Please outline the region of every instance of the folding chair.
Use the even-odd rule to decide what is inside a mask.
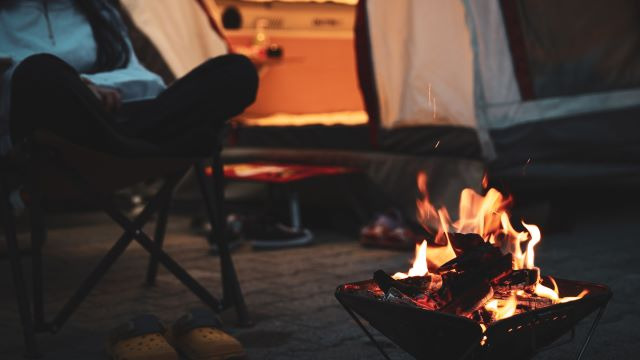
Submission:
[[[22,324],[27,358],[39,357],[35,333],[45,332],[56,333],[69,318],[132,241],[137,241],[150,255],[146,280],[148,284],[155,284],[157,265],[161,264],[205,304],[218,313],[234,305],[240,324],[249,324],[250,320],[225,237],[225,211],[223,207],[223,175],[221,159],[221,131],[217,131],[218,136],[211,141],[217,141],[211,156],[214,175],[211,180],[203,174],[204,158],[186,158],[163,156],[143,156],[136,158],[122,158],[95,151],[72,144],[50,134],[38,132],[36,136],[20,145],[20,149],[11,156],[0,159],[1,180],[0,185],[1,210],[19,313]],[[79,196],[93,199],[124,231],[75,292],[50,321],[45,318],[44,305],[42,248],[47,236],[43,206],[45,202],[70,199]],[[213,225],[211,239],[217,243],[221,262],[222,287],[223,295],[221,300],[217,299],[162,249],[172,192],[191,167],[195,167],[209,219]],[[16,236],[16,217],[10,197],[17,184],[22,184],[30,220],[33,295],[29,297]],[[162,187],[134,219],[130,219],[118,210],[113,200],[114,191],[151,177],[160,177],[164,179]],[[157,213],[155,232],[153,239],[143,231],[143,226]],[[137,149],[130,149],[132,153],[141,152]],[[120,153],[127,153],[125,149],[119,149]]]

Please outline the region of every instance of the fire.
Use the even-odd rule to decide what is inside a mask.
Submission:
[[[511,253],[513,257],[513,269],[535,269],[535,246],[541,241],[541,231],[539,227],[522,221],[523,231],[516,230],[511,222],[508,211],[513,199],[504,195],[494,188],[487,189],[488,179],[484,175],[482,184],[486,194],[482,195],[471,189],[464,189],[460,195],[458,217],[457,221],[452,221],[447,209],[443,207],[437,208],[430,201],[427,189],[427,173],[421,172],[417,176],[418,188],[422,196],[417,202],[417,217],[426,230],[432,234],[434,244],[427,245],[426,240],[416,247],[416,254],[411,268],[408,273],[397,273],[392,276],[396,279],[402,279],[413,276],[425,276],[428,272],[428,265],[435,269],[456,256],[449,239],[450,233],[475,233],[481,235],[484,240],[501,249],[504,254]],[[518,303],[516,294],[505,300],[491,299],[484,308],[494,314],[497,320],[515,315]],[[553,279],[554,290],[539,283],[531,290],[537,296],[550,299],[555,303],[571,301],[586,296],[586,291],[574,297],[561,297]],[[525,296],[519,291],[520,296]]]
[[[417,276],[423,276],[428,273],[427,256],[427,243],[424,239],[420,245],[416,245],[415,256],[411,269],[406,273],[399,272],[391,276],[395,279],[404,279],[408,277]]]
[[[515,313],[517,306],[517,302],[515,294],[512,294],[508,299],[504,301],[500,301],[497,299],[492,299],[485,305],[485,309],[493,313],[496,319],[501,319],[506,318],[511,316]]]

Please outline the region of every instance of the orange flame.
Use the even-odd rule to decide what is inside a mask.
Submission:
[[[485,309],[493,313],[496,320],[503,319],[511,316],[516,312],[517,302],[515,294],[512,294],[508,299],[503,301],[501,305],[498,299],[492,299],[485,305]]]
[[[428,273],[427,256],[427,243],[424,239],[420,245],[416,245],[415,256],[411,269],[406,273],[399,272],[391,276],[395,279],[404,279],[408,277],[419,276],[423,276]]]
[[[508,211],[512,201],[511,197],[506,197],[494,188],[487,189],[488,179],[485,173],[482,183],[486,195],[482,195],[469,188],[464,189],[460,195],[458,220],[452,221],[446,207],[437,208],[430,201],[427,188],[427,173],[420,172],[417,177],[417,185],[422,196],[417,201],[417,216],[424,228],[434,236],[434,243],[440,246],[429,246],[427,252],[427,242],[423,241],[421,245],[416,245],[416,253],[412,267],[408,273],[397,273],[392,276],[398,280],[411,276],[423,276],[428,273],[427,263],[437,268],[456,256],[449,240],[449,233],[478,233],[488,242],[500,248],[503,253],[511,253],[513,257],[513,269],[535,269],[535,246],[541,241],[541,232],[539,227],[522,221],[523,231],[516,230],[511,223]],[[518,303],[514,293],[506,300],[491,299],[484,308],[494,313],[497,320],[514,315]],[[586,290],[574,297],[561,297],[555,280],[551,279],[554,289],[545,286],[540,283],[536,284],[534,291],[535,295],[551,299],[555,303],[576,300],[586,295]]]

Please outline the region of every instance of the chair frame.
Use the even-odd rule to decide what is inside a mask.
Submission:
[[[220,258],[222,281],[222,300],[215,297],[162,249],[173,191],[178,183],[191,170],[189,165],[164,177],[163,185],[134,219],[130,219],[119,210],[113,201],[113,195],[99,191],[75,169],[66,165],[62,159],[53,157],[56,164],[80,191],[95,199],[105,213],[125,231],[82,282],[79,287],[50,321],[45,319],[44,304],[42,249],[47,233],[41,193],[34,179],[34,145],[27,143],[26,151],[21,151],[20,158],[15,161],[0,160],[0,170],[2,174],[0,181],[0,212],[3,222],[18,309],[22,325],[26,358],[40,358],[37,344],[36,333],[47,332],[56,334],[119,257],[135,239],[150,255],[146,278],[147,285],[155,285],[158,264],[161,264],[206,305],[216,312],[235,307],[239,324],[245,326],[251,324],[226,238],[224,199],[224,179],[221,155],[222,146],[218,146],[211,156],[214,175],[210,178],[204,174],[204,159],[197,159],[193,164],[205,205],[207,216],[212,225],[209,241],[217,244]],[[18,174],[29,197],[27,207],[30,217],[30,225],[32,265],[31,265],[33,293],[32,300],[29,295],[21,261],[21,256],[16,234],[16,215],[10,200],[8,173]],[[153,240],[144,232],[143,227],[152,217],[157,214]]]

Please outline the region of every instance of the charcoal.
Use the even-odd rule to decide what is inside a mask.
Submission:
[[[460,255],[442,265],[436,271],[436,273],[441,274],[452,271],[458,272],[458,273],[466,271],[476,271],[479,267],[484,267],[493,262],[501,258],[503,255],[499,249],[488,243],[483,243],[472,249],[469,249]]]
[[[544,308],[553,305],[554,301],[552,299],[526,294],[528,295],[517,295],[516,298],[518,304],[518,308],[522,309],[526,311]]]
[[[404,294],[408,296],[414,297],[427,292],[434,292],[439,290],[442,286],[442,276],[435,274],[428,274],[424,276],[410,277],[406,279],[398,280],[394,279],[385,272],[381,270],[377,270],[374,274],[373,278],[380,288],[386,293],[392,286]]]
[[[397,280],[401,283],[415,288],[422,293],[432,292],[436,292],[442,288],[443,281],[441,276],[437,274],[427,274],[424,276],[414,276],[403,279]]]
[[[408,305],[414,307],[422,308],[428,310],[434,310],[438,307],[434,302],[423,296],[419,299],[414,299],[404,294],[397,289],[392,287],[384,294],[383,300],[389,302],[397,304]]]
[[[535,289],[535,285],[540,281],[540,272],[538,267],[533,269],[528,269],[514,270],[508,275],[502,278],[500,281],[493,284],[495,291],[499,293],[506,293],[515,290],[525,290],[531,292]]]
[[[472,271],[458,272],[450,272],[443,275],[443,281],[447,288],[451,293],[451,298],[456,298],[466,293],[468,289],[473,288],[484,282],[491,283],[499,282],[503,278],[509,275],[512,271],[512,254],[502,255],[493,261],[479,266]]]
[[[471,316],[471,314],[484,306],[493,296],[493,291],[488,281],[484,281],[479,283],[475,286],[467,289],[465,293],[455,297],[445,306],[439,310],[443,312],[463,316]]]

